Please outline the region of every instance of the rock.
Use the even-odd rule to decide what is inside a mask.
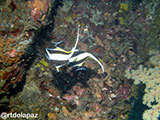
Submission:
[[[95,36],[96,42],[96,44],[103,47],[105,45],[103,43],[98,36]]]
[[[36,85],[35,82],[31,81],[33,82],[30,82],[25,85],[23,90],[21,94],[21,100],[22,100],[24,104],[29,105],[37,104],[37,101],[39,101],[39,97],[38,97],[41,93],[39,89]]]

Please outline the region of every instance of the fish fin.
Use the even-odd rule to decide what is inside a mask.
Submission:
[[[104,68],[101,62],[93,55],[89,53],[87,53],[88,55],[87,56],[94,60],[100,65],[102,69],[102,73],[104,73]]]
[[[82,71],[87,70],[87,69],[83,67],[80,67],[75,70],[76,71]]]
[[[50,60],[50,56],[49,58],[48,54],[45,55],[48,60]]]
[[[59,72],[61,67],[65,65],[66,64],[60,64],[62,65],[55,66],[57,71],[58,72]]]
[[[45,48],[46,51],[50,50],[51,51],[55,51],[57,49],[55,48]]]
[[[61,71],[60,70],[59,71],[60,67],[56,67],[57,72]]]
[[[60,71],[60,67],[62,66],[55,66],[58,73]]]
[[[79,49],[75,49],[75,52],[81,51]]]
[[[50,60],[50,56],[49,58],[50,52],[49,54],[48,48],[45,49],[47,53],[45,56],[46,56],[48,60]]]
[[[51,41],[51,43],[53,43],[57,48],[57,45],[62,43],[64,41],[62,40],[61,40],[57,42]]]
[[[84,61],[80,63],[73,66],[74,67],[81,67],[83,65]]]
[[[72,47],[72,51],[75,51],[78,43],[80,34],[79,33],[80,30],[79,29],[80,26],[78,25],[77,37],[76,42],[73,48]]]

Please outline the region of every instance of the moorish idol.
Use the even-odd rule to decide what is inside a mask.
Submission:
[[[104,68],[100,61],[94,56],[91,54],[87,52],[81,51],[76,50],[73,55],[69,60],[67,66],[80,67],[82,66],[86,59],[87,60],[89,58],[90,58],[94,60],[100,65],[102,69],[102,73],[104,73]]]
[[[82,66],[86,59],[90,58],[94,60],[101,66],[102,70],[102,72],[104,72],[104,68],[100,61],[94,56],[91,54],[87,52],[81,51],[76,49],[79,39],[79,26],[78,28],[77,35],[77,39],[75,44],[73,48],[71,49],[73,50],[67,51],[59,47],[57,47],[57,44],[61,43],[61,41],[56,43],[56,48],[52,49],[53,48],[47,48],[45,49],[47,53],[47,55],[46,56],[48,60],[52,61],[53,65],[55,66],[57,71],[59,72],[59,68],[65,65],[67,65],[69,68],[70,66],[74,67],[78,66],[78,67]]]
[[[49,48],[47,48],[45,49],[47,53],[46,57],[48,58],[46,59],[53,61],[54,64],[53,64],[56,68],[58,72],[59,70],[59,68],[65,65],[65,64],[71,57],[76,49],[78,43],[79,37],[79,28],[78,26],[77,38],[76,42],[73,48],[71,49],[73,50],[67,51],[59,47],[53,48],[55,49]],[[59,42],[58,43],[58,44],[62,42],[61,41]],[[50,53],[51,52],[53,53]]]
[[[47,53],[46,58],[47,56],[48,60],[49,60],[64,61],[69,60],[73,54],[76,49],[78,43],[79,37],[79,28],[78,26],[77,38],[76,42],[74,46],[71,51],[67,51],[62,49],[63,48],[57,47],[53,49],[49,48],[47,48],[45,49]],[[48,52],[50,51],[54,52],[52,53]]]

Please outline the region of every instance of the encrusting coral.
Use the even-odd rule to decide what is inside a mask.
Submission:
[[[160,64],[158,65],[152,64],[156,62],[153,62],[153,60],[157,60],[157,56],[159,58],[160,55],[159,54],[155,54],[154,56],[150,58],[151,62],[150,60],[151,64],[155,67],[151,68],[143,67],[143,65],[139,65],[138,69],[136,70],[132,70],[130,71],[126,70],[125,77],[127,77],[129,79],[134,79],[134,84],[138,85],[141,82],[146,85],[144,97],[143,95],[143,104],[146,104],[150,109],[144,111],[143,116],[143,120],[158,120],[160,116]]]

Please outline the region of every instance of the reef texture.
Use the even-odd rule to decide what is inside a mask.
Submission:
[[[33,49],[30,44],[33,44],[33,40],[35,33],[36,30],[40,29],[42,25],[47,25],[48,23],[48,17],[47,19],[48,13],[49,15],[51,1],[47,0],[33,0],[29,1],[23,0],[1,0],[0,3],[0,56],[0,89],[1,101],[2,103],[0,107],[5,107],[5,104],[9,102],[9,99],[13,91],[19,91],[18,88],[21,88],[21,83],[24,83],[24,77],[26,73],[26,68],[33,55]]]
[[[130,71],[126,70],[126,72],[125,76],[129,79],[134,79],[134,84],[137,85],[141,83],[145,84],[146,86],[144,92],[145,90],[145,93],[143,97],[143,104],[147,105],[150,108],[146,110],[145,110],[143,114],[143,119],[146,120],[158,120],[160,116],[160,64],[158,64],[157,60],[159,60],[159,56],[160,56],[159,54],[150,58],[151,62],[154,66],[155,67],[143,67],[143,65],[139,65],[138,69],[136,70],[132,70]]]
[[[27,1],[27,2],[19,0],[14,1],[12,0],[2,0],[0,3],[1,12],[0,13],[1,17],[0,18],[0,65],[0,78],[3,82],[3,86],[1,83],[1,85],[4,89],[8,89],[8,82],[12,84],[17,83],[15,82],[21,81],[24,71],[22,67],[22,62],[25,60],[20,60],[26,51],[27,49],[33,41],[34,31],[39,28],[40,28],[42,24],[46,24],[46,19],[45,19],[48,13],[47,12],[49,8],[49,1],[47,0],[39,0]],[[28,60],[31,58],[27,58]],[[21,68],[21,73],[20,71]]]
[[[160,35],[159,31],[160,25],[160,16],[159,0],[154,0],[154,2],[150,2],[139,0],[132,1],[130,0],[125,1],[98,0],[1,0],[0,3],[1,16],[0,21],[0,102],[0,108],[1,112],[11,112],[38,113],[38,119],[41,120],[99,120],[124,120],[128,119],[129,113],[132,107],[132,103],[136,100],[136,91],[132,81],[125,78],[124,73],[125,69],[130,70],[138,65],[136,64],[145,63],[146,59],[150,61],[153,59],[157,60],[152,67],[157,68],[159,60],[160,59],[154,58],[149,59],[148,54],[149,51],[155,49],[159,49],[160,44]],[[103,65],[105,69],[105,74],[101,74],[101,69],[97,63],[90,59],[86,60],[81,69],[63,66],[60,70],[60,72],[57,72],[51,61],[48,61],[45,56],[46,53],[45,48],[54,48],[55,46],[52,42],[64,41],[57,46],[67,50],[71,50],[75,44],[78,26],[80,26],[80,39],[76,49],[88,52],[94,55]]]

